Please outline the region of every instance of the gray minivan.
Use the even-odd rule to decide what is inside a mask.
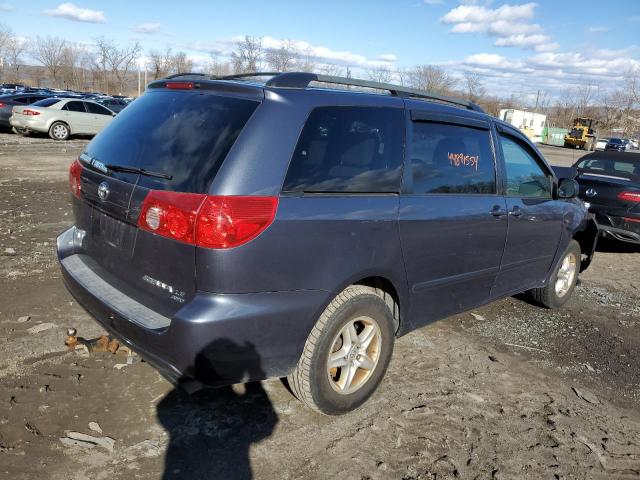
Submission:
[[[187,74],[152,82],[144,95],[120,113],[88,146],[71,166],[69,175],[75,224],[58,238],[58,254],[65,283],[72,294],[105,328],[142,355],[172,381],[214,386],[286,376],[295,395],[307,405],[324,414],[341,414],[360,406],[375,390],[387,369],[396,337],[434,321],[525,290],[539,303],[553,309],[565,303],[594,252],[597,230],[571,180],[559,181],[536,148],[523,134],[469,102],[393,85],[304,73],[282,73],[264,78],[257,74],[216,78]]]

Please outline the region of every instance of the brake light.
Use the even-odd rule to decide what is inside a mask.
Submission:
[[[79,161],[80,160],[75,160],[71,165],[69,171],[69,182],[71,191],[73,195],[77,198],[81,198],[81,178],[82,166]]]
[[[618,194],[618,199],[624,201],[639,203],[640,203],[640,191],[626,191]]]
[[[34,110],[28,109],[24,109],[22,112],[23,115],[31,116],[35,116],[40,115],[40,112]]]
[[[166,88],[173,89],[183,90],[192,89],[194,88],[194,83],[192,82],[167,82],[166,84]]]
[[[0,108],[4,108],[6,105],[5,103],[0,102]]]
[[[623,220],[627,221],[625,222],[640,223],[640,218],[637,218],[623,217]]]
[[[195,243],[195,225],[198,211],[203,201],[205,196],[201,194],[194,194],[152,190],[148,194],[143,203],[138,222],[139,226],[144,229],[163,236],[188,243]]]
[[[196,194],[153,190],[149,192],[143,203],[138,221],[139,227],[150,232],[187,243],[209,248],[221,249],[239,246],[255,238],[269,226],[275,217],[278,201],[278,197],[234,196],[209,196],[202,194]]]
[[[211,248],[232,248],[248,242],[256,237],[261,233],[272,223],[276,213],[278,202],[278,197],[232,196],[208,196],[205,200],[199,213],[196,231],[197,242],[199,246]]]

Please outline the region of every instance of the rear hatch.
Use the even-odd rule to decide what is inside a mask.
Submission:
[[[82,197],[74,203],[76,225],[86,232],[82,247],[89,263],[106,281],[144,305],[166,316],[170,316],[195,294],[195,245],[175,240],[138,228],[138,220],[145,198],[152,191],[204,194],[242,129],[257,106],[257,101],[217,94],[209,91],[157,89],[149,91],[124,110],[89,144],[79,159],[82,169],[80,180]]]

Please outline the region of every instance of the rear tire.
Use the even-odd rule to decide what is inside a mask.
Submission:
[[[395,335],[393,311],[383,297],[384,293],[371,287],[352,284],[335,297],[318,319],[306,342],[302,355],[293,373],[287,377],[293,393],[299,400],[312,409],[327,415],[341,415],[358,408],[373,394],[383,378],[392,355]]]
[[[555,267],[545,287],[533,289],[529,291],[530,296],[538,303],[550,309],[556,309],[562,307],[569,299],[576,285],[580,269],[581,259],[581,248],[577,241],[572,240],[558,263]]]
[[[51,126],[49,130],[49,135],[51,139],[58,140],[66,140],[70,137],[70,132],[69,128],[65,123],[61,122],[54,122]]]

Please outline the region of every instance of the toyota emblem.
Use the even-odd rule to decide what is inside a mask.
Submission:
[[[585,191],[585,195],[589,197],[593,197],[597,195],[597,191],[593,188],[590,188]]]
[[[98,188],[98,196],[101,201],[105,201],[108,197],[110,192],[108,183],[104,182],[101,182]]]

